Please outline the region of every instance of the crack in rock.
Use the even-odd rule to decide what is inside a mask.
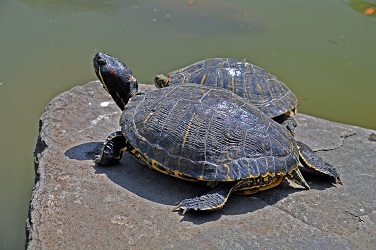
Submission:
[[[337,149],[343,146],[345,138],[356,135],[356,131],[348,127],[321,119],[302,114],[298,114],[296,117],[298,121],[298,126],[296,129],[296,139],[305,143],[311,147],[313,151],[317,152],[322,151],[328,151]],[[315,124],[315,127],[312,127],[312,124]]]
[[[360,218],[360,216],[354,214],[346,210],[345,211],[345,212],[353,216],[358,219],[358,221],[362,224],[364,224],[365,221],[364,220]]]
[[[316,152],[323,152],[328,151],[335,150],[339,148],[343,147],[346,139],[357,134],[355,131],[349,131],[349,133],[342,135],[340,135],[340,138],[342,138],[340,145],[339,145],[336,147],[328,149],[323,149],[313,150]]]

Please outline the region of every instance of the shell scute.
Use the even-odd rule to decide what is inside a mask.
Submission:
[[[297,166],[298,158],[295,140],[286,129],[273,121],[252,105],[246,104],[242,98],[226,90],[195,85],[178,85],[163,89],[149,92],[130,101],[121,118],[121,123],[123,134],[134,147],[138,149],[145,159],[152,165],[164,172],[180,177],[210,181],[228,181],[244,179],[249,177],[289,171]]]

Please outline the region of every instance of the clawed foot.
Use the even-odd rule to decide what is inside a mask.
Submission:
[[[204,211],[209,211],[218,209],[222,208],[227,200],[233,189],[234,185],[224,184],[219,184],[213,189],[209,192],[201,196],[196,197],[182,200],[181,202],[177,203],[173,210],[173,211],[177,211],[182,210],[184,215],[188,211],[192,210],[199,211],[197,210]]]
[[[126,148],[126,141],[121,131],[116,131],[109,136],[104,143],[103,146],[101,154],[94,157],[94,161],[96,162],[100,165],[108,166],[109,165],[114,165],[118,163],[122,157],[123,152]]]

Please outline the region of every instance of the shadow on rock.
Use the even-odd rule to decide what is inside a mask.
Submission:
[[[103,166],[96,164],[94,165],[95,173],[98,174],[104,174],[113,182],[127,190],[145,199],[155,202],[168,205],[172,205],[185,198],[209,191],[209,187],[204,186],[170,177],[170,176],[164,174],[148,168],[147,166],[139,162],[127,153],[125,153],[119,164],[111,166]]]
[[[99,154],[103,145],[103,142],[87,142],[89,143],[84,143],[71,148],[66,151],[65,154],[68,158],[82,161],[85,160],[93,160],[95,155]]]
[[[96,174],[105,174],[110,180],[132,193],[143,198],[154,202],[171,206],[171,212],[174,205],[184,199],[201,195],[209,191],[210,187],[197,183],[177,179],[151,169],[140,163],[128,154],[125,154],[119,164],[107,167],[95,165]],[[220,219],[222,215],[234,215],[250,213],[269,205],[261,200],[254,197],[253,195],[249,196],[245,196],[233,194],[222,209],[213,211],[190,211],[184,214],[182,221],[189,221],[195,224],[202,224]],[[280,197],[285,197],[294,192],[299,190],[287,185]],[[179,214],[183,215],[182,211],[178,211]],[[275,203],[279,200],[273,201]]]
[[[104,174],[112,181],[130,192],[148,200],[158,203],[172,206],[182,200],[188,198],[197,196],[205,193],[209,191],[210,187],[197,183],[177,179],[148,168],[126,153],[123,157],[119,164],[112,166],[104,167],[106,166],[95,165],[96,174]],[[279,186],[284,186],[281,191],[278,187],[261,193],[279,193],[279,195],[273,195],[274,198],[267,203],[256,197],[255,195],[247,196],[232,194],[223,209],[205,212],[201,211],[190,211],[184,214],[183,220],[191,222],[195,224],[202,224],[208,222],[217,220],[223,215],[233,215],[244,214],[255,211],[269,205],[277,202],[290,194],[301,190],[289,186],[287,182]],[[183,214],[180,210],[178,214]]]
[[[332,177],[325,175],[319,173],[314,171],[310,171],[305,168],[300,168],[302,174],[309,185],[310,185],[311,189],[320,190],[324,190],[328,188],[335,187],[334,182],[335,184],[335,179]]]
[[[172,206],[178,202],[184,199],[197,196],[208,192],[210,188],[201,184],[173,178],[164,174],[148,168],[127,153],[125,153],[119,164],[111,166],[101,166],[97,164],[93,166],[97,174],[105,174],[111,181],[129,191],[145,199],[158,203]],[[278,187],[247,196],[232,194],[223,209],[205,212],[201,211],[190,211],[184,214],[182,221],[189,221],[195,224],[202,224],[208,222],[217,220],[223,215],[234,215],[250,213],[276,203],[291,194],[297,192],[303,191],[305,189],[295,188],[290,185],[285,179]],[[80,160],[92,160],[94,156],[100,153],[103,143],[101,142],[91,142],[78,145],[66,151],[65,155],[71,159]],[[303,174],[313,189],[322,190],[332,186],[330,178],[314,175],[308,172]],[[178,212],[182,215],[182,211]]]

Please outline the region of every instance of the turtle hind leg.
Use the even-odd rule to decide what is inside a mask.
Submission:
[[[330,164],[326,162],[320,157],[307,145],[302,142],[298,141],[297,140],[297,144],[299,148],[299,155],[300,161],[305,168],[311,171],[313,170],[315,172],[326,175],[326,176],[330,176],[334,178],[336,182],[342,184],[342,181],[335,167]]]
[[[94,160],[99,164],[102,165],[112,165],[117,164],[120,160],[122,156],[124,150],[126,150],[127,142],[121,131],[117,131],[108,136],[108,137],[104,143],[100,155],[97,155]]]
[[[193,198],[185,199],[177,204],[173,211],[183,210],[183,215],[186,211],[193,210],[205,210],[207,211],[219,209],[223,207],[234,187],[234,185],[224,184],[219,184],[209,192],[203,195]]]

